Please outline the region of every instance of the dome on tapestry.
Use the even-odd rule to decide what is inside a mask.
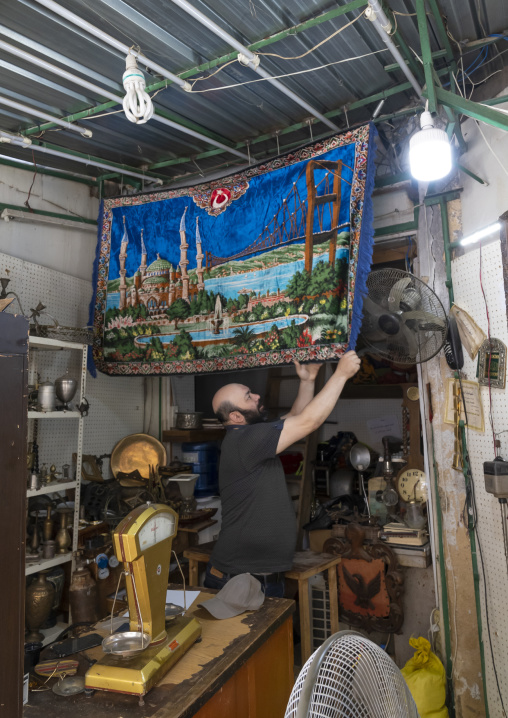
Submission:
[[[167,272],[163,273],[162,272],[157,275],[147,277],[143,282],[143,286],[150,285],[167,285],[168,281]]]
[[[157,255],[157,259],[153,262],[147,267],[147,274],[159,273],[160,274],[167,274],[173,271],[173,267],[171,263]]]

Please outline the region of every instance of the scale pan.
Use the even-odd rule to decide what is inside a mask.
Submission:
[[[121,632],[109,636],[104,639],[102,643],[102,648],[105,653],[110,653],[114,655],[130,656],[146,649],[149,645],[151,641],[149,634],[140,632]]]
[[[72,677],[68,677],[62,678],[53,686],[52,691],[59,696],[71,696],[82,692],[85,688],[85,678],[82,676],[74,676]]]

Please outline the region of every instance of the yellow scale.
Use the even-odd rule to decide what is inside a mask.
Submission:
[[[166,623],[165,608],[172,539],[176,535],[178,516],[171,508],[162,504],[144,504],[131,512],[120,522],[113,535],[116,558],[124,565],[128,600],[130,631],[111,635],[103,641],[105,656],[88,670],[85,677],[85,688],[103,690],[138,695],[142,704],[142,698],[183,655],[201,635],[201,626],[195,618],[177,616]]]

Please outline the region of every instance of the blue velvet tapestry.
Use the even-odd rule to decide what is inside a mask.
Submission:
[[[91,308],[95,333],[92,359],[99,370],[110,375],[142,375],[215,372],[292,363],[295,358],[301,361],[337,360],[347,348],[354,348],[361,321],[362,296],[370,267],[372,248],[372,194],[374,178],[374,125],[365,125],[221,178],[192,187],[105,199],[101,207],[94,296]]]

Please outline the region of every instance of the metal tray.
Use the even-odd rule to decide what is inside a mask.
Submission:
[[[130,656],[138,653],[146,649],[149,645],[151,641],[150,634],[138,632],[123,632],[113,634],[105,638],[102,643],[102,648],[105,653],[110,653],[114,655]]]
[[[111,457],[111,470],[116,479],[118,471],[128,475],[137,469],[141,477],[148,480],[149,476],[149,469],[150,465],[157,466],[162,466],[166,464],[167,458],[166,450],[163,444],[153,437],[149,435],[140,433],[126,436],[117,443],[113,449]]]

